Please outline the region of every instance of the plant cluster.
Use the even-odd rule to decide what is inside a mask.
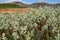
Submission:
[[[1,13],[0,16],[0,40],[60,40],[60,7],[53,9],[55,8],[45,7],[41,8],[43,7],[39,7],[39,9],[32,9],[32,11],[28,11],[27,13],[20,13],[16,12],[12,13]]]

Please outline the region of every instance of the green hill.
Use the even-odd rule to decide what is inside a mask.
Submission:
[[[0,4],[0,8],[21,8],[23,7],[15,4]]]
[[[27,7],[32,8],[30,7],[35,8],[39,8],[40,6],[45,7],[43,6],[48,6],[56,8],[59,6],[60,6],[60,3],[55,4],[43,3],[44,2],[40,3],[39,2],[37,3],[27,4],[20,2],[17,1],[13,2],[0,4],[0,8],[29,8]]]

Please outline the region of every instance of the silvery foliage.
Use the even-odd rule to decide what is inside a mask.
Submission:
[[[58,31],[60,31],[60,9],[59,8],[53,9],[55,8],[45,7],[41,8],[43,7],[39,7],[39,9],[32,9],[31,13],[29,10],[27,13],[19,13],[17,12],[9,14],[10,13],[4,13],[0,14],[0,30],[7,29],[13,29],[12,32],[13,30],[11,37],[13,37],[14,40],[18,40],[20,37],[20,40],[53,40],[57,39],[55,40],[60,40],[59,37],[60,33],[59,35]],[[45,30],[46,31],[49,32],[47,31],[51,32],[52,35],[51,37],[51,35],[46,37]],[[7,37],[4,35],[7,33],[3,33],[2,35],[2,39],[5,40],[7,40]],[[54,33],[57,32],[57,35],[56,37],[54,34],[55,38],[55,39],[52,37],[54,35],[52,33]],[[39,24],[41,27],[41,31],[39,28],[38,30]],[[44,36],[45,34],[45,38],[42,36]],[[49,27],[52,29],[47,28]],[[43,39],[41,38],[43,37]]]

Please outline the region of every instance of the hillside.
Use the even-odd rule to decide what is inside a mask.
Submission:
[[[0,8],[26,8],[27,4],[22,3],[22,2],[15,1],[15,2],[6,3],[0,4]]]
[[[46,6],[55,7],[55,8],[59,6],[60,6],[60,3],[55,4],[51,4],[45,3],[44,2],[38,3],[27,4],[20,2],[16,1],[14,2],[7,3],[1,4],[0,3],[0,8],[26,8],[30,7],[35,8],[39,8],[39,6],[43,6],[42,7]]]
[[[8,4],[13,4],[18,5],[24,8],[27,7],[27,4],[17,1],[13,1],[15,2],[11,2]]]
[[[13,4],[0,4],[0,8],[21,8],[21,6]]]
[[[33,3],[28,6],[30,7],[37,8],[41,6],[44,7],[45,6],[56,7],[60,6],[60,4],[59,3],[55,4],[51,4],[45,3]]]
[[[38,8],[40,6],[47,6],[51,4],[45,3],[33,3],[29,5],[29,7]]]

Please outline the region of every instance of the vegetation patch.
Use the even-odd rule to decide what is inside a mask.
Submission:
[[[21,6],[14,4],[0,4],[0,8],[23,8]]]
[[[0,16],[0,40],[60,40],[60,7],[56,8],[44,7],[39,7],[39,9],[35,10],[36,9],[32,9],[32,11],[27,11],[29,12],[22,14],[24,13],[16,13],[18,12],[10,13],[1,13]]]

